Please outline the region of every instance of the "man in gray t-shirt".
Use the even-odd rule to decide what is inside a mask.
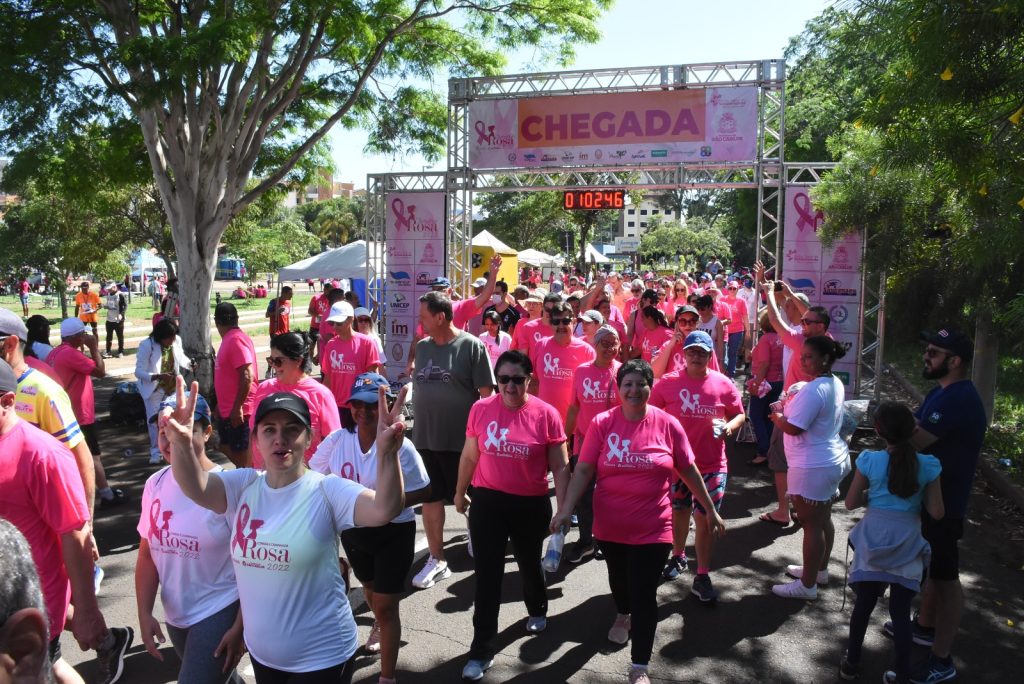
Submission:
[[[413,375],[415,411],[413,441],[424,461],[431,483],[430,499],[422,505],[424,529],[431,555],[423,568],[412,580],[415,587],[426,588],[451,575],[444,558],[443,533],[445,518],[445,502],[453,499],[458,476],[459,463],[470,408],[477,399],[490,395],[495,381],[486,347],[476,336],[454,328],[451,302],[444,293],[431,292],[421,296],[419,319],[426,337],[416,344],[414,352],[415,371]]]

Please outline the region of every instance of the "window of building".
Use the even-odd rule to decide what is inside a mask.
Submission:
[[[659,210],[657,209],[653,209],[651,213],[653,214],[651,215],[657,215],[659,214]]]
[[[648,225],[648,223],[646,222],[641,222],[640,225],[641,228],[646,228]]]
[[[631,221],[627,222],[627,224],[628,227],[635,227],[635,221]]]
[[[634,215],[636,210],[633,208],[631,208],[626,212],[630,215]]]
[[[644,209],[641,209],[640,214],[643,215],[648,215],[648,210]]]

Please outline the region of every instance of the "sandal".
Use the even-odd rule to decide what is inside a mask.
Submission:
[[[758,520],[769,523],[784,528],[789,527],[791,523],[778,520],[770,515],[769,513],[764,513],[759,516]]]

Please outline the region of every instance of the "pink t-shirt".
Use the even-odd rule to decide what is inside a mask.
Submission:
[[[228,418],[235,399],[240,389],[238,370],[249,364],[254,381],[258,377],[254,344],[247,334],[239,328],[233,328],[226,333],[216,355],[214,381],[216,394],[218,398],[218,414],[223,418]],[[242,407],[243,416],[251,416],[256,408],[253,401],[256,388],[251,388],[248,396]]]
[[[370,367],[381,363],[378,346],[373,339],[363,333],[353,333],[351,339],[345,340],[336,334],[323,349],[320,360],[325,382],[334,395],[337,406],[343,406],[347,404],[354,381],[361,374],[368,371]]]
[[[656,357],[665,343],[671,340],[674,334],[674,329],[659,326],[649,330],[641,323],[638,323],[634,332],[634,347],[641,349],[641,358],[649,363]]]
[[[482,311],[476,307],[475,298],[471,299],[459,300],[452,301],[453,320],[452,323],[458,329],[465,329],[466,326],[473,317]]]
[[[309,310],[313,311],[310,322],[310,327],[317,326],[318,328],[323,318],[324,312],[330,308],[324,306],[328,304],[324,293],[313,295],[309,304]]]
[[[729,306],[725,303],[724,298],[720,297],[714,301],[713,309],[714,315],[718,317],[721,320],[727,320],[731,318],[732,312]]]
[[[768,382],[779,382],[783,380],[783,344],[776,332],[762,334],[751,353],[751,364],[754,371],[767,362],[768,368],[765,378]]]
[[[326,296],[321,295],[317,301],[315,311],[319,321],[317,324],[320,336],[321,349],[327,340],[334,335],[332,324],[326,320],[330,311],[331,305]]]
[[[283,384],[276,378],[259,383],[253,392],[253,413],[250,419],[250,429],[255,429],[255,410],[262,399],[276,392],[289,392],[303,399],[308,405],[311,419],[312,437],[303,458],[308,463],[320,442],[332,432],[341,427],[339,411],[333,395],[327,387],[311,377],[307,377],[292,385]],[[254,437],[251,441],[254,468],[263,470],[264,460]]]
[[[573,378],[578,368],[583,364],[594,360],[596,354],[594,348],[582,339],[570,337],[567,345],[559,344],[554,337],[546,337],[534,346],[531,358],[534,368],[534,376],[539,381],[538,396],[556,409],[564,422],[572,398]]]
[[[622,314],[627,320],[636,309],[640,301],[640,297],[629,297],[624,303]]]
[[[595,467],[597,481],[593,502],[594,517],[593,534],[599,540],[634,545],[672,542],[672,516],[669,496],[670,486],[678,478],[678,474],[695,460],[686,436],[679,422],[661,409],[649,406],[645,417],[639,421],[629,421],[623,416],[621,406],[595,416],[584,439],[580,460]]]
[[[56,382],[61,385],[63,384],[60,376],[56,373],[55,369],[46,362],[42,361],[35,357],[26,356],[24,358],[26,365],[45,374]]]
[[[621,364],[618,360],[613,360],[608,368],[600,368],[593,362],[585,363],[578,368],[573,380],[572,404],[578,405],[574,435],[574,454],[578,455],[581,451],[583,439],[594,417],[620,404],[620,400],[616,383],[616,375]]]
[[[512,341],[512,349],[517,349],[523,351],[526,355],[532,359],[533,355],[533,347],[543,339],[554,335],[554,331],[552,327],[543,321],[543,317],[532,320],[518,323],[514,331]]]
[[[744,331],[745,323],[748,318],[748,312],[746,302],[738,297],[726,297],[724,302],[729,309],[729,322],[726,326],[726,332],[730,334]]]
[[[53,367],[70,399],[75,414],[80,425],[85,426],[95,424],[95,405],[93,385],[90,375],[96,366],[94,361],[69,345],[61,344],[54,348],[47,358],[47,362]]]
[[[742,399],[733,382],[726,376],[716,371],[709,371],[703,379],[691,379],[685,372],[673,373],[662,377],[653,387],[649,401],[650,405],[663,409],[679,420],[685,431],[694,454],[698,468],[702,474],[729,472],[724,439],[714,439],[712,424],[713,419],[724,419],[729,420],[743,412]]]
[[[73,454],[53,437],[23,420],[18,420],[12,430],[0,437],[0,517],[9,520],[27,538],[39,576],[52,635],[58,635],[63,630],[72,589],[64,565],[60,535],[82,528],[90,518],[83,485]]]
[[[802,369],[800,361],[800,355],[803,345],[807,338],[803,333],[792,333],[788,335],[779,335],[784,345],[794,352],[785,372],[784,390],[788,390],[790,386],[797,382],[809,382],[815,379],[815,376],[805,373]],[[831,334],[825,333],[831,339]]]
[[[536,397],[528,397],[524,405],[516,409],[507,409],[499,393],[473,403],[467,421],[466,436],[478,438],[479,459],[472,481],[473,487],[483,487],[521,496],[547,496],[548,449],[550,445],[566,441],[562,420],[553,407]]]

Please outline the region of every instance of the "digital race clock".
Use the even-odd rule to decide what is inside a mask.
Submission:
[[[616,190],[583,189],[579,190],[566,190],[563,194],[563,210],[596,210],[619,209],[625,207],[625,191],[620,189]]]

